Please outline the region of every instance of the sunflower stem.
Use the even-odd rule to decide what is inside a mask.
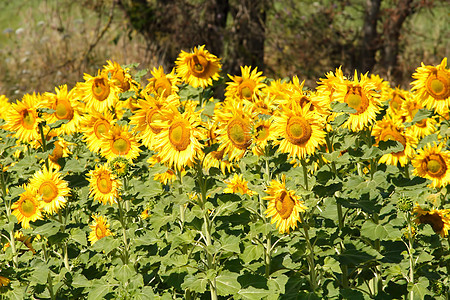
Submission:
[[[411,217],[410,212],[406,212],[407,221],[408,225],[408,244],[409,264],[410,264],[409,277],[408,281],[412,283],[414,283],[414,270],[415,266],[414,266],[413,247],[413,240],[411,222]],[[414,293],[412,289],[411,290],[409,295],[411,300],[415,299],[414,298]]]
[[[265,262],[265,274],[266,278],[269,278],[270,276],[271,256],[272,251],[271,236],[271,232],[269,232],[266,237]]]
[[[404,167],[404,172],[405,178],[409,180],[410,179],[409,168],[409,164],[407,163]]]
[[[7,217],[8,222],[11,222],[10,218],[11,214],[11,202],[10,200],[8,204],[6,200],[7,191],[6,184],[4,176],[4,174],[2,166],[0,166],[2,168],[0,177],[1,181],[2,195],[3,201],[5,204],[6,211]],[[14,267],[18,267],[18,258],[16,248],[14,233],[14,228],[12,228],[9,232],[10,237],[9,242],[10,240],[10,245],[13,257],[13,263]]]
[[[129,248],[127,239],[126,230],[126,223],[124,220],[124,213],[123,208],[121,203],[121,199],[118,199],[119,216],[119,220],[121,224],[122,228],[122,232],[124,245],[124,256],[123,261],[124,265],[127,265],[129,263],[129,259],[128,248]]]
[[[301,164],[303,169],[304,185],[305,190],[309,191],[308,178],[308,172],[305,160],[303,159],[301,159]]]
[[[71,269],[68,258],[68,252],[67,241],[65,241],[62,246],[63,254],[64,265],[66,268],[66,269],[70,271]],[[58,210],[58,217],[59,221],[61,224],[61,230],[63,234],[65,231],[66,223],[65,225],[66,218],[64,218],[64,222],[62,215],[61,210]]]
[[[315,292],[317,288],[317,277],[315,267],[314,250],[310,240],[308,226],[306,223],[306,221],[304,217],[302,221],[302,225],[304,232],[304,234],[307,245],[309,252],[307,257],[307,261],[309,266],[309,271],[311,287],[312,291]]]
[[[325,139],[328,151],[330,154],[334,151],[331,140],[330,139],[328,131],[326,135],[325,134]],[[331,164],[333,172],[337,178],[337,170],[336,165],[334,161],[332,161]]]
[[[207,189],[202,168],[202,164],[198,162],[197,167],[197,179],[201,192],[201,196],[200,205],[204,213],[203,216],[204,224],[203,224],[206,247],[204,249],[206,253],[207,261],[207,266],[209,270],[215,270],[215,265],[213,259],[213,255],[209,252],[212,244],[211,231],[211,222],[209,218],[209,214],[208,209],[205,208],[206,201],[206,197]],[[217,300],[216,279],[215,277],[209,281],[210,285],[211,300]]]
[[[185,208],[184,204],[180,204],[179,206],[180,214],[180,222],[181,232],[183,232],[185,220]],[[179,187],[178,191],[180,196],[183,194],[183,186],[181,173],[177,168],[176,170],[177,178],[179,182]]]
[[[39,123],[38,125],[41,138],[42,143],[41,145],[44,153],[45,151],[46,153],[47,147],[46,139],[45,137],[43,129],[43,123]],[[47,155],[47,158],[45,160],[45,165],[48,171],[49,169],[49,159]]]

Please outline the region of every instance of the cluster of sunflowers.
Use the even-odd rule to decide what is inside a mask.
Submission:
[[[42,162],[43,166],[24,186],[25,190],[11,208],[23,228],[28,228],[31,223],[64,207],[71,190],[61,171],[60,161],[72,155],[71,136],[81,136],[88,150],[99,155],[98,164],[88,172],[90,196],[104,204],[116,204],[120,196],[121,180],[127,166],[137,160],[143,150],[152,152],[148,165],[162,164],[168,170],[154,178],[166,185],[185,174],[187,169],[200,165],[206,174],[213,166],[226,174],[236,172],[239,162],[245,155],[268,156],[271,150],[286,154],[292,165],[316,164],[316,168],[329,163],[322,153],[333,152],[333,124],[351,134],[362,133],[376,146],[389,140],[398,142],[396,150],[385,154],[375,163],[406,167],[410,164],[414,167],[413,174],[430,180],[430,188],[442,189],[450,184],[450,155],[447,136],[442,135],[442,127],[449,122],[450,90],[450,74],[445,57],[438,66],[421,65],[412,76],[415,80],[410,91],[390,87],[390,83],[375,75],[353,73],[353,77],[345,76],[340,68],[320,79],[315,90],[305,88],[304,81],[295,76],[289,81],[268,79],[258,70],[249,66],[241,67],[241,75],[228,76],[223,100],[215,99],[207,92],[220,83],[221,60],[201,46],[190,52],[181,51],[172,71],[166,73],[162,67],[151,70],[152,77],[145,86],[132,77],[130,69],[110,60],[95,76],[84,74],[84,80],[70,89],[65,84],[55,89],[55,93],[29,94],[14,103],[0,95],[0,117],[4,122],[1,128],[17,139],[21,149],[34,148],[53,149]],[[294,192],[286,188],[285,177],[267,183],[265,199],[269,201],[266,212],[281,233],[294,229],[300,219],[299,213],[308,209]],[[434,229],[445,237],[450,227],[449,209],[437,209],[428,211],[416,206],[417,222],[432,224],[442,223]],[[111,234],[106,217],[94,214],[89,239],[92,243]],[[236,174],[228,182],[227,192],[253,195],[241,175]],[[438,134],[439,142],[426,144],[422,149],[416,149],[420,140],[432,134]],[[193,99],[180,101],[180,93],[189,88]],[[366,171],[370,173],[375,166],[369,165]],[[214,106],[213,114],[205,108]],[[3,172],[7,172],[8,166],[3,166]]]

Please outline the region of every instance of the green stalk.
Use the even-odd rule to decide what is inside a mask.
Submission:
[[[315,292],[318,286],[317,285],[317,277],[315,267],[314,251],[313,246],[311,243],[309,235],[308,226],[305,219],[303,219],[302,222],[305,237],[306,243],[307,241],[307,246],[309,250],[309,255],[307,256],[307,260],[309,267],[310,282],[311,284],[312,292]]]
[[[325,134],[325,139],[328,150],[328,153],[332,153],[334,151],[329,135],[328,131],[326,135]],[[333,172],[337,178],[337,170],[336,165],[334,161],[332,161],[331,164]]]
[[[71,270],[68,258],[68,253],[67,242],[64,242],[62,246],[64,264],[67,270]],[[62,233],[66,232],[65,231],[65,221],[66,219],[64,217],[64,223],[62,217],[61,210],[58,210],[59,222],[61,223],[62,227]]]
[[[406,212],[407,216],[408,230],[408,247],[409,261],[410,267],[409,278],[409,282],[414,283],[414,267],[415,269],[414,263],[414,259],[412,251],[413,249],[412,231],[411,224],[411,216],[409,212]],[[415,299],[414,298],[414,293],[412,289],[411,290],[409,295],[411,300]]]
[[[124,213],[121,201],[121,199],[118,199],[119,215],[119,220],[121,224],[122,229],[122,233],[124,245],[123,261],[124,265],[127,265],[129,262],[129,252],[128,254],[129,247],[127,239],[126,230],[126,223],[124,219]]]
[[[209,214],[207,209],[205,209],[206,199],[206,192],[207,194],[206,186],[206,182],[203,176],[202,165],[201,163],[197,165],[197,178],[198,182],[201,192],[201,196],[200,205],[204,213],[203,216],[204,224],[203,225],[206,246],[205,250],[207,258],[207,265],[209,270],[214,270],[215,266],[213,260],[213,256],[208,250],[212,244],[211,231],[211,222],[209,218]],[[212,300],[217,300],[216,278],[210,281],[210,291]]]
[[[185,221],[185,206],[182,204],[179,205],[180,215],[180,222],[181,232],[183,232],[184,225]],[[179,195],[182,195],[183,193],[183,188],[181,172],[177,169],[176,171],[178,180],[179,182]]]
[[[51,272],[49,269],[47,279],[47,288],[49,291],[51,299],[52,300],[56,299],[55,296],[53,289],[53,287],[52,278],[50,272]],[[45,242],[43,242],[42,247],[44,258],[45,263],[48,263],[48,255],[47,250],[45,244]]]
[[[306,163],[304,159],[301,159],[301,163],[303,170],[304,182],[304,186],[305,190],[309,191],[308,178],[308,173]]]
[[[270,276],[271,256],[272,249],[271,238],[271,232],[269,232],[266,237],[266,244],[264,256],[265,264],[265,274],[266,278],[269,278]]]
[[[4,176],[4,174],[2,166],[0,166],[2,168],[1,173],[0,180],[1,178],[2,197],[5,204],[5,206],[7,217],[8,222],[10,222],[11,210],[11,201],[7,204],[6,198],[7,192],[6,184]],[[13,261],[14,267],[18,267],[18,259],[15,241],[14,232],[14,228],[12,228],[9,232],[10,237],[9,242],[10,240],[10,245],[13,257]]]
[[[39,123],[38,125],[41,138],[42,144],[43,153],[44,151],[45,153],[47,149],[46,144],[47,146],[46,140],[44,134],[43,127],[43,123]],[[49,161],[48,156],[45,160],[45,165],[48,171],[49,167]]]

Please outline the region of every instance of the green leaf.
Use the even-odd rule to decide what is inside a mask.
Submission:
[[[385,228],[389,226],[387,223],[386,227],[384,226],[381,224],[376,224],[371,220],[367,220],[363,225],[361,229],[361,234],[366,237],[371,238],[369,239],[374,240],[378,239],[382,240],[389,236],[389,232],[387,228]],[[393,230],[394,230],[391,225],[390,228],[388,229]]]
[[[423,109],[419,109],[412,120],[411,123],[414,123],[412,124],[419,122],[424,119],[426,119],[433,116],[434,112],[425,108],[421,108]]]
[[[205,293],[208,282],[208,279],[203,275],[205,274],[197,274],[195,275],[187,275],[184,280],[184,282],[180,286],[184,289],[189,289],[195,292],[200,293]]]
[[[56,222],[49,222],[35,228],[34,232],[37,234],[39,234],[47,237],[55,234],[59,231],[60,227]]]
[[[224,250],[229,252],[240,253],[240,247],[239,247],[241,239],[239,237],[230,235],[228,236],[226,236],[220,240],[221,244],[220,250]]]
[[[120,265],[122,266],[115,267],[114,270],[114,276],[119,282],[124,283],[130,280],[136,273],[134,269],[128,265]]]
[[[239,275],[240,274],[229,272],[223,272],[223,273],[216,277],[216,282],[217,292],[219,296],[223,296],[232,295],[236,294],[241,288],[241,286],[237,279]]]
[[[111,289],[110,288],[109,284],[103,280],[97,280],[99,281],[95,281],[93,285],[89,290],[88,296],[87,300],[94,300],[103,299],[105,295],[109,293]]]
[[[339,262],[332,257],[328,256],[324,259],[323,269],[326,270],[324,271],[339,273],[337,274],[342,274],[342,270],[341,270]]]
[[[68,171],[74,173],[82,173],[86,170],[85,166],[82,165],[79,160],[74,158],[67,161],[66,162],[64,167],[64,171]]]
[[[426,288],[430,285],[428,279],[424,277],[420,277],[417,283],[411,284],[413,283],[408,283],[408,284],[407,288],[410,293],[411,289],[413,293],[413,299],[422,300],[423,298],[424,300],[426,295],[432,295],[432,293]]]
[[[92,285],[92,281],[88,280],[84,275],[80,274],[75,274],[72,281],[72,286],[75,288],[83,287],[84,288],[89,287]]]
[[[284,294],[285,292],[285,287],[289,279],[289,277],[283,274],[280,275],[275,277],[270,278],[267,283],[270,291],[272,293],[280,294]],[[274,274],[270,275],[273,276],[273,275]]]
[[[339,102],[335,101],[331,103],[331,107],[333,112],[338,112],[351,113],[355,113],[358,111],[353,108],[347,105],[349,104],[341,102]]]
[[[82,230],[78,228],[74,228],[70,231],[70,235],[73,240],[78,243],[84,246],[88,246],[87,245],[86,233]]]
[[[243,262],[247,264],[255,260],[263,257],[263,253],[264,251],[261,245],[257,244],[253,244],[251,245],[247,245],[244,249],[243,253],[240,256],[240,257],[243,261]]]
[[[106,255],[107,254],[111,252],[113,250],[119,247],[120,243],[120,241],[116,238],[112,236],[107,236],[103,238],[102,238],[94,243],[92,246],[92,250],[99,252],[104,251]]]
[[[251,286],[247,288],[239,290],[238,294],[240,295],[242,299],[252,299],[259,300],[269,295],[270,293],[270,291],[268,290],[255,288]]]

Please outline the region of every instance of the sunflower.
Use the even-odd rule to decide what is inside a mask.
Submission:
[[[36,193],[41,201],[43,210],[48,213],[51,214],[58,211],[61,208],[65,206],[68,197],[70,192],[67,182],[62,179],[60,173],[52,169],[48,169],[44,166],[43,170],[37,171],[30,180],[30,186]]]
[[[176,71],[182,80],[195,88],[200,87],[205,88],[211,85],[213,80],[219,80],[219,73],[221,69],[220,59],[205,49],[205,44],[199,47],[195,47],[191,54],[182,50],[176,61]]]
[[[441,237],[446,237],[450,228],[450,209],[445,209],[437,210],[433,209],[429,211],[423,209],[418,205],[415,206],[412,213],[416,215],[415,223],[420,224],[428,224],[432,226],[433,230],[441,235]]]
[[[24,187],[25,191],[20,195],[19,200],[12,204],[11,208],[12,210],[12,214],[15,215],[19,223],[21,224],[22,228],[30,228],[29,223],[34,221],[43,219],[42,210],[42,203],[38,199],[37,193],[28,186]]]
[[[438,145],[435,142],[434,145],[428,144],[422,149],[420,149],[415,157],[412,161],[414,168],[413,174],[420,177],[430,179],[432,182],[430,186],[434,188],[448,185],[450,182],[450,151],[442,149],[446,146],[442,143]]]
[[[8,286],[11,280],[3,276],[0,276],[0,287],[4,287]]]
[[[4,95],[0,95],[0,119],[1,119],[5,120],[7,114],[11,106],[11,105],[8,98]]]
[[[22,142],[29,142],[40,139],[40,134],[38,128],[38,124],[43,121],[38,115],[37,108],[40,108],[40,96],[33,93],[34,94],[25,94],[22,99],[22,100],[12,104],[5,116],[6,124],[2,125],[4,129],[13,132],[15,137]]]
[[[436,120],[433,118],[426,118],[415,123],[406,130],[411,131],[411,134],[419,139],[432,134],[436,132],[436,126],[435,128]],[[408,97],[406,101],[403,103],[402,108],[399,113],[401,118],[404,122],[411,122],[418,111],[423,108],[419,101],[418,97]]]
[[[92,152],[97,153],[100,151],[103,142],[111,127],[115,122],[112,114],[106,111],[102,114],[91,110],[86,116],[81,123],[82,127],[83,136],[83,140],[86,144],[88,149]]]
[[[173,106],[178,107],[180,103],[178,94],[170,95],[166,97],[160,96],[155,97],[150,94],[143,93],[144,99],[139,99],[133,114],[130,118],[130,124],[134,126],[134,130],[137,136],[141,141],[143,145],[150,149],[153,149],[154,139],[155,135],[161,131],[162,129],[151,124],[159,121],[163,121],[163,110],[167,109],[168,106]]]
[[[238,98],[242,100],[247,100],[255,103],[258,99],[260,91],[267,86],[263,82],[266,77],[262,75],[262,71],[258,72],[257,67],[252,71],[250,66],[240,67],[242,76],[235,76],[227,75],[232,81],[227,83],[227,85],[225,93],[225,97]]]
[[[284,105],[291,108],[294,103],[298,105],[302,108],[309,104],[310,104],[309,109],[316,112],[320,114],[328,114],[330,110],[330,105],[329,98],[325,97],[318,97],[316,93],[311,91],[305,90],[304,83],[305,85],[305,81],[300,82],[297,76],[294,76],[291,83],[289,83],[287,91],[288,99],[280,101],[280,105]]]
[[[115,83],[109,79],[107,74],[104,73],[102,74],[99,69],[98,75],[94,77],[88,74],[84,74],[84,78],[85,82],[78,82],[76,86],[76,93],[86,105],[87,110],[93,109],[99,112],[103,113],[109,109],[114,107],[119,100],[118,94],[120,91],[119,87],[115,85]]]
[[[144,90],[147,93],[152,93],[158,96],[166,98],[170,95],[175,94],[179,91],[178,84],[180,83],[180,79],[176,76],[174,68],[169,74],[165,74],[162,65],[157,68],[155,66],[151,72],[154,78],[148,79],[149,83],[147,85]]]
[[[403,150],[396,152],[389,153],[385,154],[380,158],[379,163],[384,163],[396,166],[399,162],[401,166],[405,166],[409,160],[415,153],[414,149],[417,145],[418,141],[410,132],[405,130],[405,127],[402,122],[400,118],[391,116],[388,114],[386,114],[381,121],[376,122],[372,130],[372,134],[375,138],[376,144],[374,145],[378,145],[380,141],[394,140],[402,144]]]
[[[116,61],[107,60],[107,65],[103,66],[103,68],[101,72],[107,75],[113,83],[113,84],[119,88],[119,92],[124,92],[130,90],[131,87],[137,84],[132,78],[130,74],[128,73],[129,69],[123,69]]]
[[[162,163],[173,169],[181,170],[187,166],[191,166],[202,152],[203,145],[199,142],[206,139],[206,131],[203,123],[201,119],[201,110],[195,111],[196,103],[189,101],[186,104],[184,113],[180,113],[176,107],[170,106],[168,110],[164,112],[163,122],[153,123],[162,130],[155,136],[154,146]]]
[[[253,144],[252,151],[255,156],[260,156],[265,154],[266,148],[269,142],[276,139],[275,131],[274,133],[272,122],[271,120],[266,120],[260,119],[255,122],[254,128],[253,139]]]
[[[275,223],[280,233],[289,233],[290,229],[295,229],[297,226],[297,221],[301,223],[300,212],[305,212],[307,208],[304,204],[304,202],[299,200],[294,191],[286,189],[285,182],[285,175],[282,175],[280,183],[278,180],[272,180],[270,184],[265,191],[269,196],[262,198],[269,201],[266,211],[265,210],[266,217],[271,217],[271,224]]]
[[[217,124],[217,129],[215,133],[219,147],[217,151],[224,151],[224,154],[230,162],[234,162],[240,160],[245,154],[247,150],[252,144],[252,132],[255,115],[252,111],[250,106],[245,106],[243,102],[236,98],[229,98],[219,106],[215,110],[214,117]]]
[[[376,92],[376,87],[375,83],[368,79],[367,74],[361,74],[360,79],[358,79],[357,71],[355,71],[353,80],[345,80],[342,82],[338,81],[335,87],[335,90],[333,94],[333,100],[345,103],[350,107],[356,110],[356,112],[350,114],[349,119],[342,125],[352,131],[359,131],[371,124],[375,121],[376,116],[380,110],[380,94]]]
[[[28,251],[31,251],[34,255],[36,252],[37,251],[33,248],[32,241],[32,237],[27,235],[24,235],[22,231],[16,231],[14,235],[14,238],[18,241],[22,242],[28,249]]]
[[[69,146],[72,146],[76,144],[68,142],[67,141],[60,137],[57,138],[59,139],[54,142],[54,147],[52,153],[48,155],[50,166],[51,167],[57,170],[61,170],[61,166],[59,164],[59,159],[66,157],[73,153],[69,150]]]
[[[109,228],[110,226],[107,221],[106,217],[105,217],[98,215],[91,215],[94,220],[91,225],[88,226],[93,230],[89,233],[89,237],[88,238],[92,245],[99,240],[107,236],[109,236],[113,235],[113,234]]]
[[[129,126],[121,126],[114,124],[106,135],[102,141],[101,154],[109,160],[111,160],[119,156],[132,160],[138,157],[140,152],[139,144],[136,139],[133,133],[129,131]]]
[[[95,167],[95,170],[92,170],[87,174],[89,183],[90,196],[94,198],[94,200],[98,201],[106,205],[109,202],[112,206],[112,204],[116,203],[119,196],[119,188],[122,184],[120,182],[109,168],[105,165]]]
[[[257,193],[253,191],[248,188],[248,182],[244,179],[242,174],[239,175],[235,173],[232,178],[229,179],[224,181],[227,185],[227,187],[222,191],[225,193],[229,193],[245,195],[249,195],[250,197]]]
[[[403,104],[409,96],[410,92],[404,90],[397,87],[397,88],[394,89],[390,88],[388,94],[387,99],[383,98],[381,99],[388,101],[389,106],[387,109],[387,113],[389,113],[393,115],[398,114],[400,113],[402,108]]]
[[[279,139],[274,140],[274,145],[279,145],[278,152],[287,153],[289,157],[302,159],[309,155],[313,154],[319,146],[325,143],[325,131],[323,130],[324,120],[320,115],[310,110],[310,104],[309,104],[302,108],[295,104],[293,104],[291,109],[283,105],[281,112],[273,117],[273,123],[272,121],[273,130]]]
[[[450,105],[450,71],[447,67],[447,58],[445,57],[439,65],[435,66],[426,65],[422,62],[420,67],[417,68],[415,73],[411,76],[416,80],[411,83],[413,91],[416,91],[426,107],[431,110],[432,109],[439,114],[443,114]]]
[[[54,123],[60,120],[65,120],[68,122],[52,130],[56,131],[56,135],[65,134],[70,135],[78,131],[83,109],[82,104],[75,97],[75,90],[73,89],[68,92],[67,85],[63,85],[55,89],[56,94],[47,92],[42,95],[42,101],[44,106],[54,110],[54,112],[50,114],[44,112],[43,117],[48,124]]]

